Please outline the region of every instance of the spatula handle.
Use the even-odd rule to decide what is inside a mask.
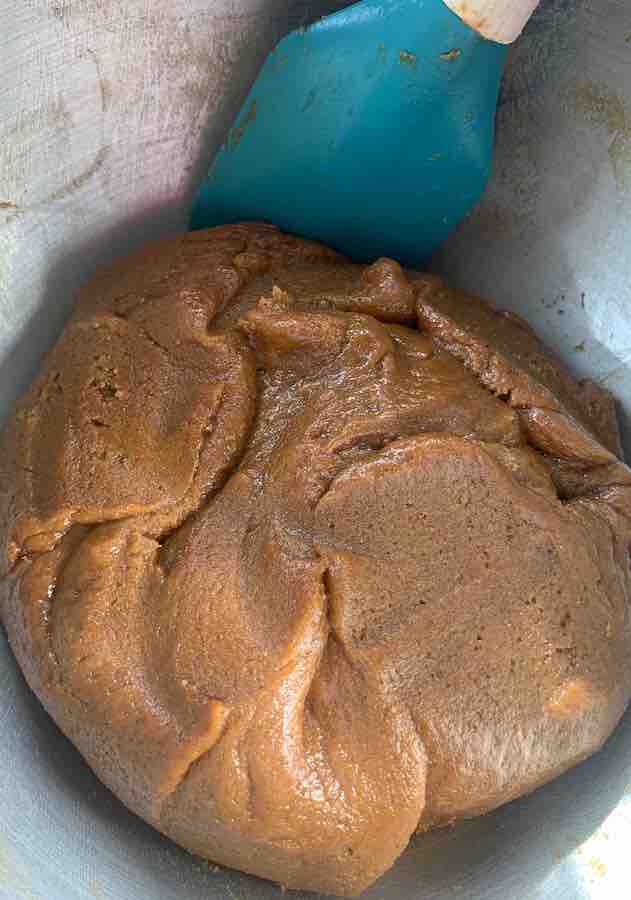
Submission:
[[[484,37],[505,44],[512,43],[519,35],[539,3],[539,0],[444,0],[447,6],[470,26]]]

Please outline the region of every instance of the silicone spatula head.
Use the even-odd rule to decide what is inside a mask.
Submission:
[[[197,196],[192,215],[192,228],[253,219],[268,220],[296,234],[320,240],[361,261],[387,255],[410,265],[421,264],[470,209],[482,193],[490,173],[496,104],[506,51],[504,42],[513,39],[537,0],[364,0],[284,38],[267,60]],[[521,16],[505,14],[518,8]]]

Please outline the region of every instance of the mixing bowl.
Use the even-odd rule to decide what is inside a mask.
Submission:
[[[314,17],[323,7],[285,0],[0,0],[0,416],[32,377],[42,354],[58,334],[76,288],[97,266],[155,236],[184,227],[192,193],[268,49],[283,32]],[[628,447],[631,441],[631,7],[628,0],[545,0],[511,56],[501,99],[495,177],[483,202],[431,263],[455,282],[526,315],[578,375],[592,375],[618,396]],[[217,870],[185,853],[129,813],[96,779],[28,691],[2,635],[0,639],[0,899],[5,900],[265,900],[280,897],[280,888],[235,872]],[[366,895],[369,900],[627,900],[626,850],[631,844],[631,717],[627,716],[601,753],[545,788],[486,817],[417,839],[393,870]]]

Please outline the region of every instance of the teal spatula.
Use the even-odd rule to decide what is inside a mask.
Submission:
[[[364,0],[285,37],[267,59],[194,204],[191,226],[197,228],[251,219],[268,220],[288,231],[324,242],[361,261],[387,255],[413,266],[422,263],[470,209],[483,191],[490,172],[496,104],[508,42],[516,38],[538,0]]]

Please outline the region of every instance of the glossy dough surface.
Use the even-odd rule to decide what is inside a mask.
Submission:
[[[0,452],[0,611],[16,656],[33,690],[102,780],[134,811],[196,854],[295,887],[352,896],[370,884],[396,860],[414,831],[484,813],[548,781],[599,748],[622,716],[631,692],[628,555],[631,472],[622,464],[613,401],[595,385],[575,383],[522,321],[450,289],[436,277],[406,272],[389,259],[361,268],[323,248],[254,223],[199,232],[152,245],[97,277],[81,294],[72,320],[4,430]]]

